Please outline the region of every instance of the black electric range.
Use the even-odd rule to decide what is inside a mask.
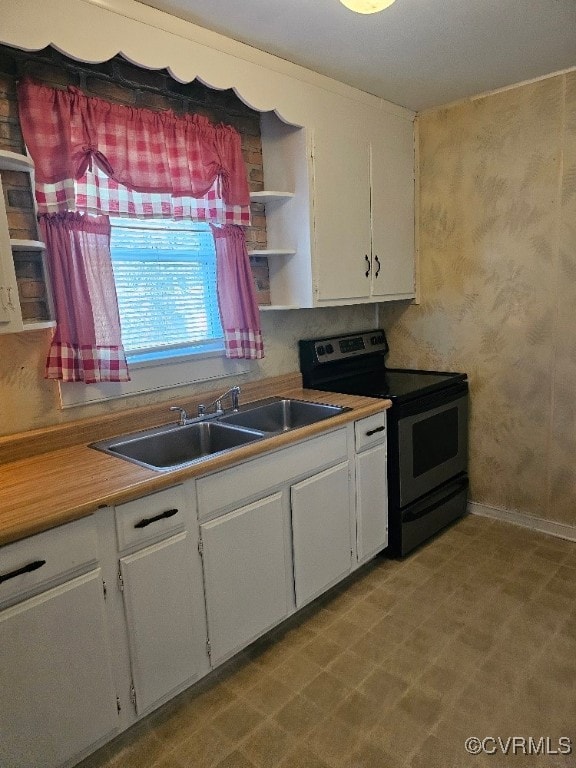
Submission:
[[[300,366],[305,388],[390,399],[394,405],[387,411],[388,458],[387,463],[388,499],[382,499],[382,514],[388,512],[389,542],[387,553],[393,556],[405,555],[465,512],[467,503],[468,476],[467,471],[468,385],[466,373],[409,369],[387,368],[385,362],[389,347],[383,329],[376,329],[344,335],[303,340],[299,342]]]

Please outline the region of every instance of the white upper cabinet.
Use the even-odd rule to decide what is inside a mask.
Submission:
[[[371,258],[370,203],[370,146],[367,140],[339,133],[337,127],[327,128],[314,131],[313,162],[313,180],[315,299],[320,302],[345,299],[364,299],[370,295]]]
[[[388,119],[386,131],[379,140],[371,141],[371,207],[372,263],[371,295],[378,300],[410,298],[415,296],[415,221],[414,217],[415,201],[413,126],[405,121]]]
[[[337,126],[321,128],[314,131],[313,168],[315,303],[321,304],[413,298],[414,294],[414,167],[412,126],[404,120],[387,117],[379,135],[369,138],[360,134],[340,133]]]
[[[262,131],[265,183],[268,188],[283,188],[292,194],[281,203],[266,204],[268,240],[272,247],[294,249],[288,258],[269,260],[271,300],[275,306],[309,307],[371,302],[413,298],[415,294],[414,253],[414,158],[412,121],[395,115],[369,111],[363,129],[351,119],[340,125],[338,120],[319,119],[315,128],[297,128],[285,125],[273,115],[262,116]]]

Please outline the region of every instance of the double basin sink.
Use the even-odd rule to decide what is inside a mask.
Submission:
[[[92,443],[91,447],[157,471],[167,471],[197,463],[258,440],[319,422],[349,410],[345,407],[285,398],[268,398],[242,406],[237,411],[191,419],[185,424],[171,424]]]

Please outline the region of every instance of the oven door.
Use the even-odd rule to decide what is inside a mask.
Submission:
[[[399,506],[403,507],[467,469],[468,401],[467,382],[446,390],[399,407],[397,416],[399,493]]]

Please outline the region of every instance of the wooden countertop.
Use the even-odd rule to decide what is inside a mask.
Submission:
[[[351,410],[316,424],[266,438],[183,469],[158,472],[144,468],[123,459],[114,457],[88,447],[88,442],[150,426],[150,409],[136,409],[123,421],[122,414],[115,415],[105,435],[101,432],[88,438],[91,420],[84,420],[76,430],[73,425],[45,430],[48,442],[55,449],[0,464],[0,546],[90,514],[100,507],[127,501],[192,478],[210,473],[293,443],[337,428],[351,421],[377,413],[391,406],[391,401],[309,390],[293,384],[299,380],[297,376],[265,380],[260,388],[252,384],[246,402],[264,397],[275,395],[345,406]],[[12,455],[21,455],[30,438],[25,433],[13,439]],[[10,437],[1,439],[0,457],[10,457]],[[137,410],[142,410],[142,424],[134,427]],[[35,430],[34,434],[35,444],[40,443],[43,430]],[[80,442],[69,444],[71,433],[80,436]],[[133,425],[126,430],[123,426],[126,422]],[[59,448],[55,433],[63,445]],[[169,403],[161,407],[167,412]]]

